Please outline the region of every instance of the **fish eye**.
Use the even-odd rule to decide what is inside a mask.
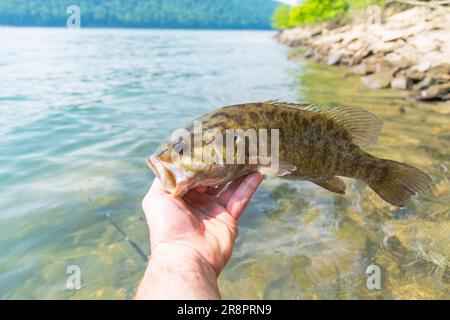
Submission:
[[[179,155],[183,155],[183,151],[184,149],[182,143],[179,142],[177,143],[173,146],[173,151],[179,154]]]

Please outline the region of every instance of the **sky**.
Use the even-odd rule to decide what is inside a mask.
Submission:
[[[293,6],[293,5],[297,5],[299,1],[300,0],[276,0],[276,2],[278,2]]]

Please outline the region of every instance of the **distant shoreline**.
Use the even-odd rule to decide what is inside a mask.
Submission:
[[[235,0],[138,0],[130,1],[120,0],[116,1],[102,0],[91,1],[87,0],[79,0],[75,1],[67,0],[23,0],[18,3],[8,0],[0,0],[0,25],[23,27],[60,27],[107,28],[146,29],[181,29],[256,30],[272,29],[271,20],[278,3],[268,0],[253,0],[249,1]]]
[[[142,30],[171,30],[204,31],[271,31],[276,32],[277,30],[270,28],[207,28],[191,27],[193,28],[185,27],[140,27],[118,26],[111,27],[107,26],[81,26],[80,30],[81,29],[88,29],[93,30],[97,29],[99,30],[112,29],[110,30],[119,29]],[[48,26],[26,25],[4,25],[0,24],[0,28],[20,28],[51,29],[70,29],[63,25],[61,26]]]

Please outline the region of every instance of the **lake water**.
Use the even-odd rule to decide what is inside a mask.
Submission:
[[[405,210],[389,206],[361,183],[349,180],[348,196],[334,195],[307,182],[265,181],[241,221],[240,234],[233,257],[220,279],[219,285],[224,298],[309,299],[450,298],[450,173],[450,125],[449,104],[427,105],[404,100],[403,93],[392,91],[368,91],[353,77],[346,77],[344,69],[326,67],[304,62],[290,62],[286,59],[288,49],[275,43],[272,32],[124,30],[87,30],[0,28],[0,298],[43,299],[117,299],[132,298],[146,265],[141,253],[150,254],[147,228],[142,216],[141,200],[154,178],[144,160],[170,132],[196,117],[224,105],[273,99],[362,105],[386,121],[379,144],[371,149],[374,154],[416,165],[431,175],[435,181],[435,187],[409,203]],[[66,290],[67,268],[74,265],[81,269],[81,290]],[[368,290],[366,269],[371,264],[381,268],[381,290]]]

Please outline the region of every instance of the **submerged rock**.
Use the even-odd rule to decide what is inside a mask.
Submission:
[[[450,90],[450,83],[447,83],[443,84],[433,85],[426,89],[421,91],[412,93],[411,97],[417,100],[446,100],[449,98]]]
[[[331,54],[327,59],[327,63],[330,65],[335,65],[339,63],[341,59],[341,54],[340,54],[334,53],[336,54]]]
[[[417,91],[419,91],[425,89],[430,86],[434,84],[435,84],[435,80],[429,77],[426,77],[421,81],[415,85],[414,85],[413,89]]]
[[[371,63],[362,63],[360,64],[355,66],[351,68],[351,72],[358,75],[366,75],[371,74],[375,72],[375,64]]]
[[[391,71],[382,71],[384,72],[377,73],[364,77],[361,78],[362,81],[368,88],[373,89],[380,89],[389,87],[393,78],[393,75]]]
[[[391,87],[395,89],[406,90],[410,88],[411,84],[411,82],[407,77],[403,76],[398,76],[391,81]]]

